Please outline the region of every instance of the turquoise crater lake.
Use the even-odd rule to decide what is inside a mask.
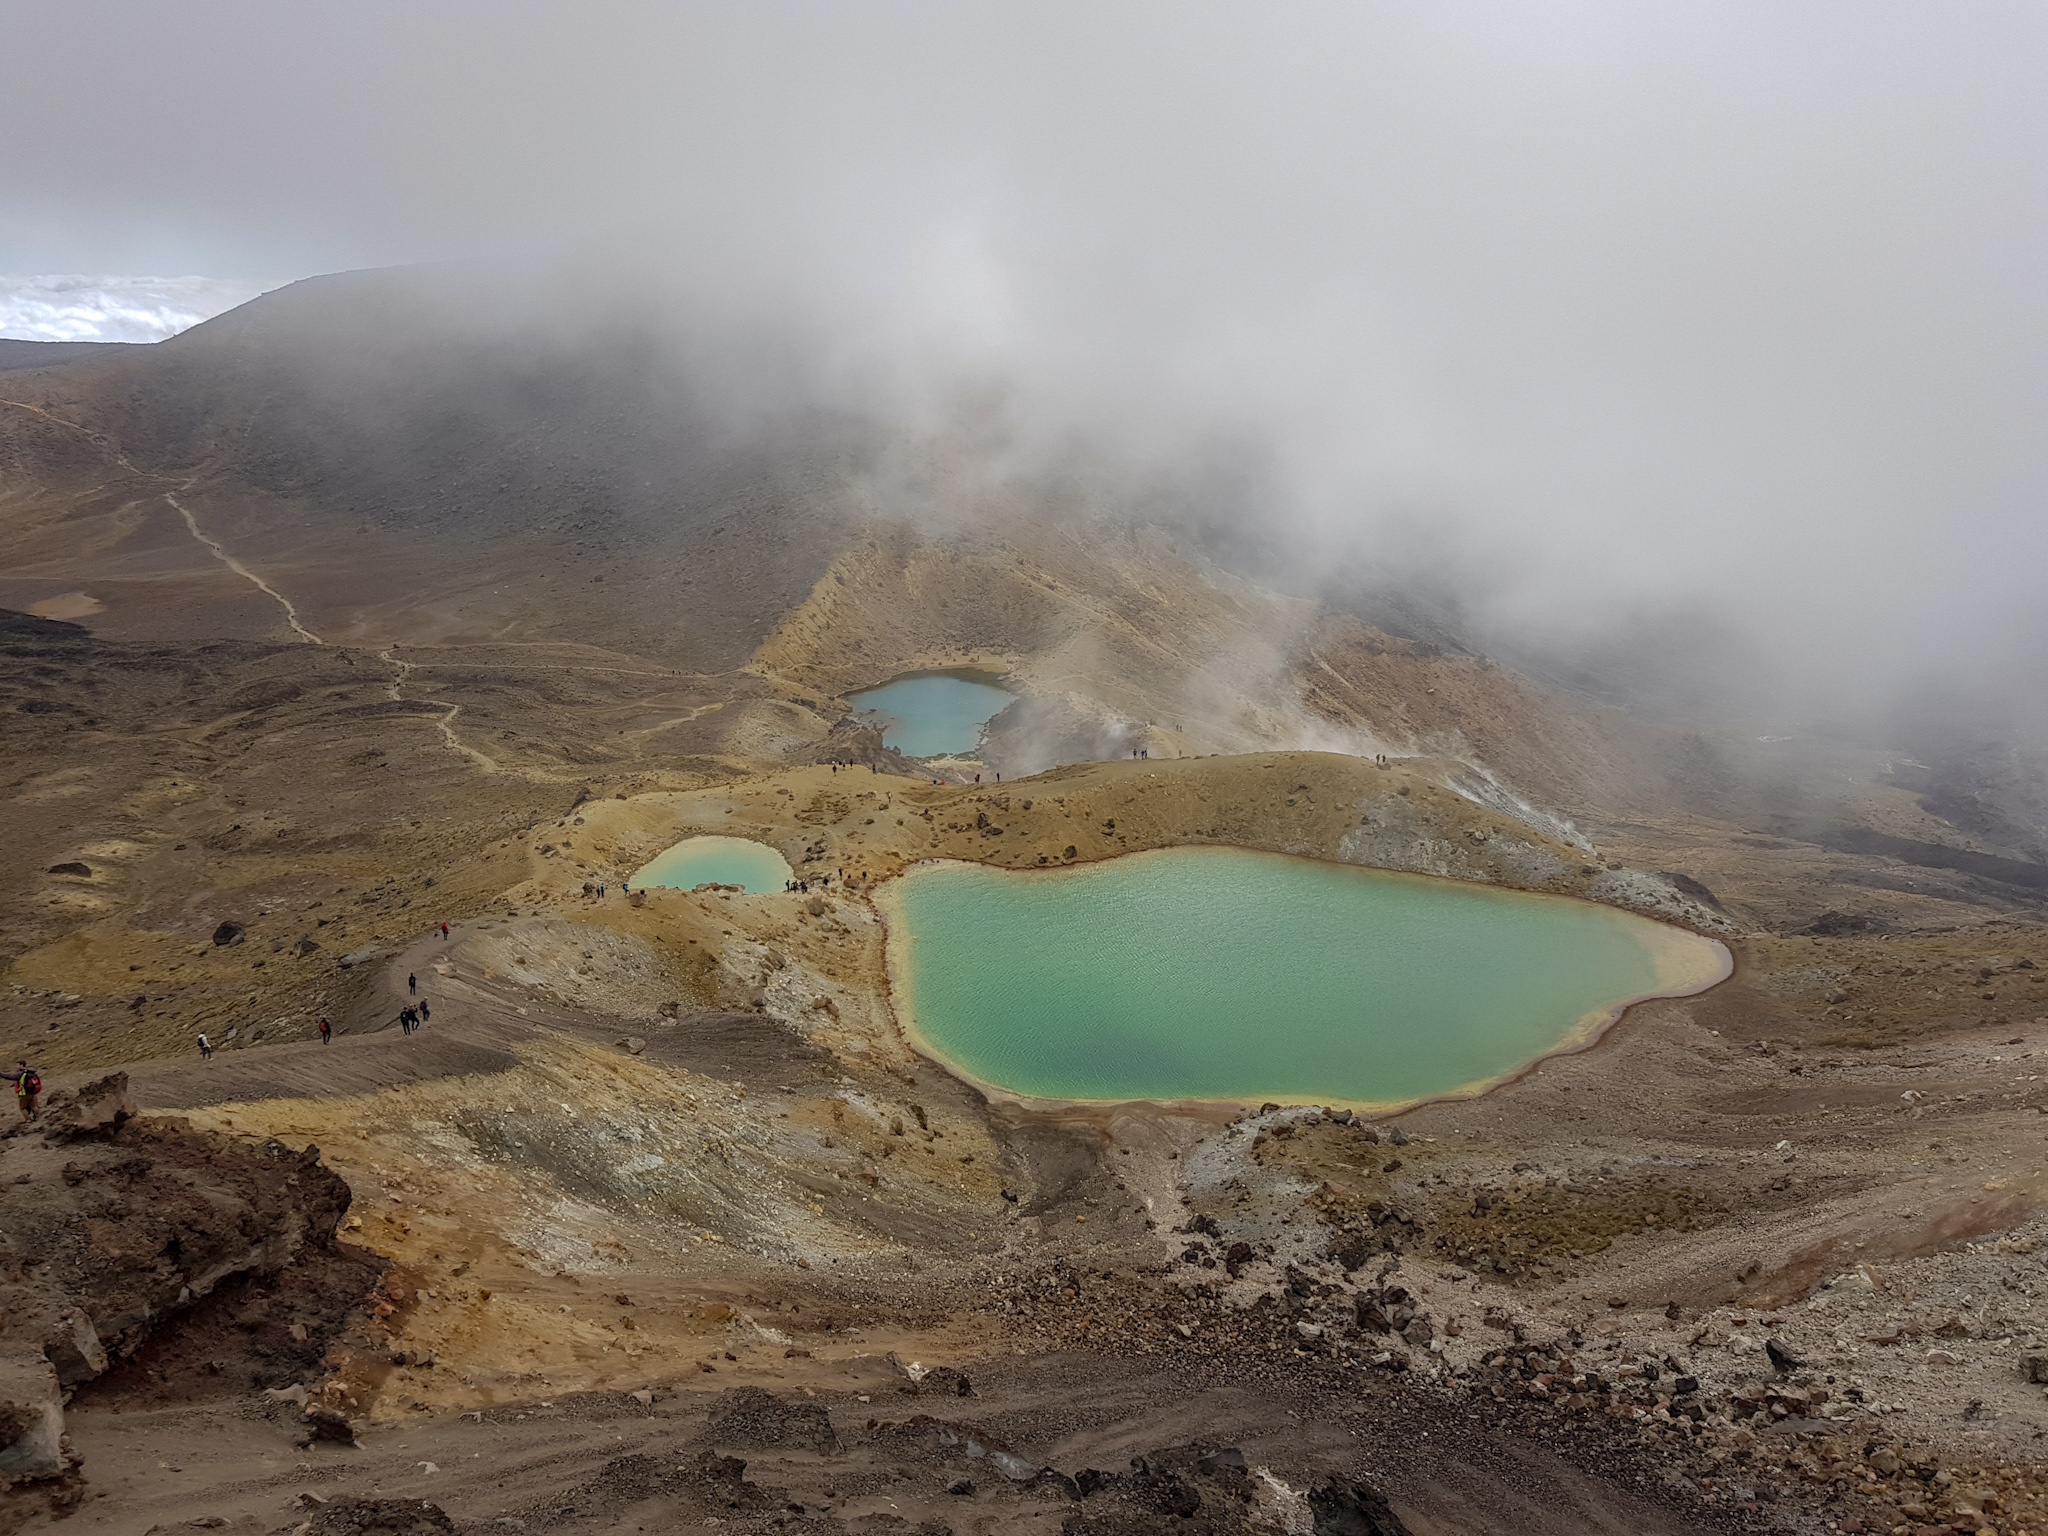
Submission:
[[[883,745],[912,757],[930,757],[971,751],[979,744],[984,724],[1015,701],[1015,695],[994,684],[994,674],[972,671],[911,673],[883,685],[846,696],[848,704],[858,711],[878,713],[882,717]]]
[[[1022,873],[951,861],[922,865],[883,888],[892,990],[899,1016],[916,1044],[970,1079],[1020,1095],[1059,1100],[1259,1100],[1386,1107],[1485,1088],[1546,1054],[1588,1042],[1632,1000],[1700,991],[1726,977],[1731,959],[1717,942],[1594,903],[1236,849],[1186,848],[1142,853],[1069,869]]]
[[[662,852],[630,877],[634,887],[691,889],[705,883],[740,885],[749,894],[780,892],[794,875],[783,855],[772,847],[753,840],[731,836],[709,835],[687,838]]]

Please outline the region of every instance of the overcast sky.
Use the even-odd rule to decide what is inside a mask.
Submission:
[[[1168,460],[1231,433],[1271,449],[1273,510],[1316,529],[1375,529],[1390,515],[1442,529],[1495,569],[1497,613],[1564,623],[1602,601],[1676,602],[1704,592],[1729,621],[1815,656],[1910,667],[1935,632],[1944,666],[2048,662],[2039,598],[2048,511],[2048,9],[2035,4],[1501,4],[527,5],[523,4],[0,4],[12,69],[0,105],[0,272],[270,277],[505,250],[588,231],[680,228],[691,281],[708,291],[831,313],[848,351],[895,371],[1006,373],[1048,432],[1083,426]]]

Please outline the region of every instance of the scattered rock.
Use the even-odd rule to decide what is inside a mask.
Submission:
[[[305,1529],[305,1536],[451,1536],[456,1528],[453,1521],[438,1505],[414,1499],[366,1499],[337,1496],[323,1506]]]
[[[245,936],[245,925],[231,921],[222,921],[214,931],[211,941],[215,946],[229,946],[243,941]]]
[[[756,1449],[791,1448],[828,1454],[838,1450],[839,1442],[824,1406],[807,1400],[785,1400],[758,1387],[739,1387],[722,1392],[711,1409],[701,1440],[706,1445]]]

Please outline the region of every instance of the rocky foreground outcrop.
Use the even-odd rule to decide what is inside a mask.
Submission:
[[[328,1250],[351,1198],[347,1183],[320,1162],[318,1151],[199,1132],[181,1120],[135,1117],[124,1074],[116,1073],[71,1092],[49,1094],[39,1120],[13,1126],[0,1140],[0,1448],[0,1486],[63,1476],[71,1468],[63,1436],[63,1407],[75,1390],[121,1365],[218,1287],[284,1271],[316,1251]]]

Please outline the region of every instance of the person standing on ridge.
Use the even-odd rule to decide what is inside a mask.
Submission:
[[[197,1043],[203,1059],[210,1061],[213,1051],[213,1045],[206,1033],[202,1032],[197,1035]]]
[[[331,1039],[331,1027],[329,1021],[323,1016],[318,1023],[318,1032],[323,1045],[330,1043]]]
[[[430,1010],[427,999],[422,997],[417,1006],[418,1016],[421,1022],[429,1021],[430,1017]]]
[[[444,943],[449,937],[449,925],[444,921],[439,924]]]
[[[18,1060],[16,1070],[11,1073],[1,1074],[13,1082],[20,1112],[23,1120],[34,1120],[37,1114],[37,1100],[41,1090],[40,1076],[26,1060]]]
[[[409,994],[416,994],[417,986],[417,979],[416,974],[409,973],[408,978],[408,990]]]

